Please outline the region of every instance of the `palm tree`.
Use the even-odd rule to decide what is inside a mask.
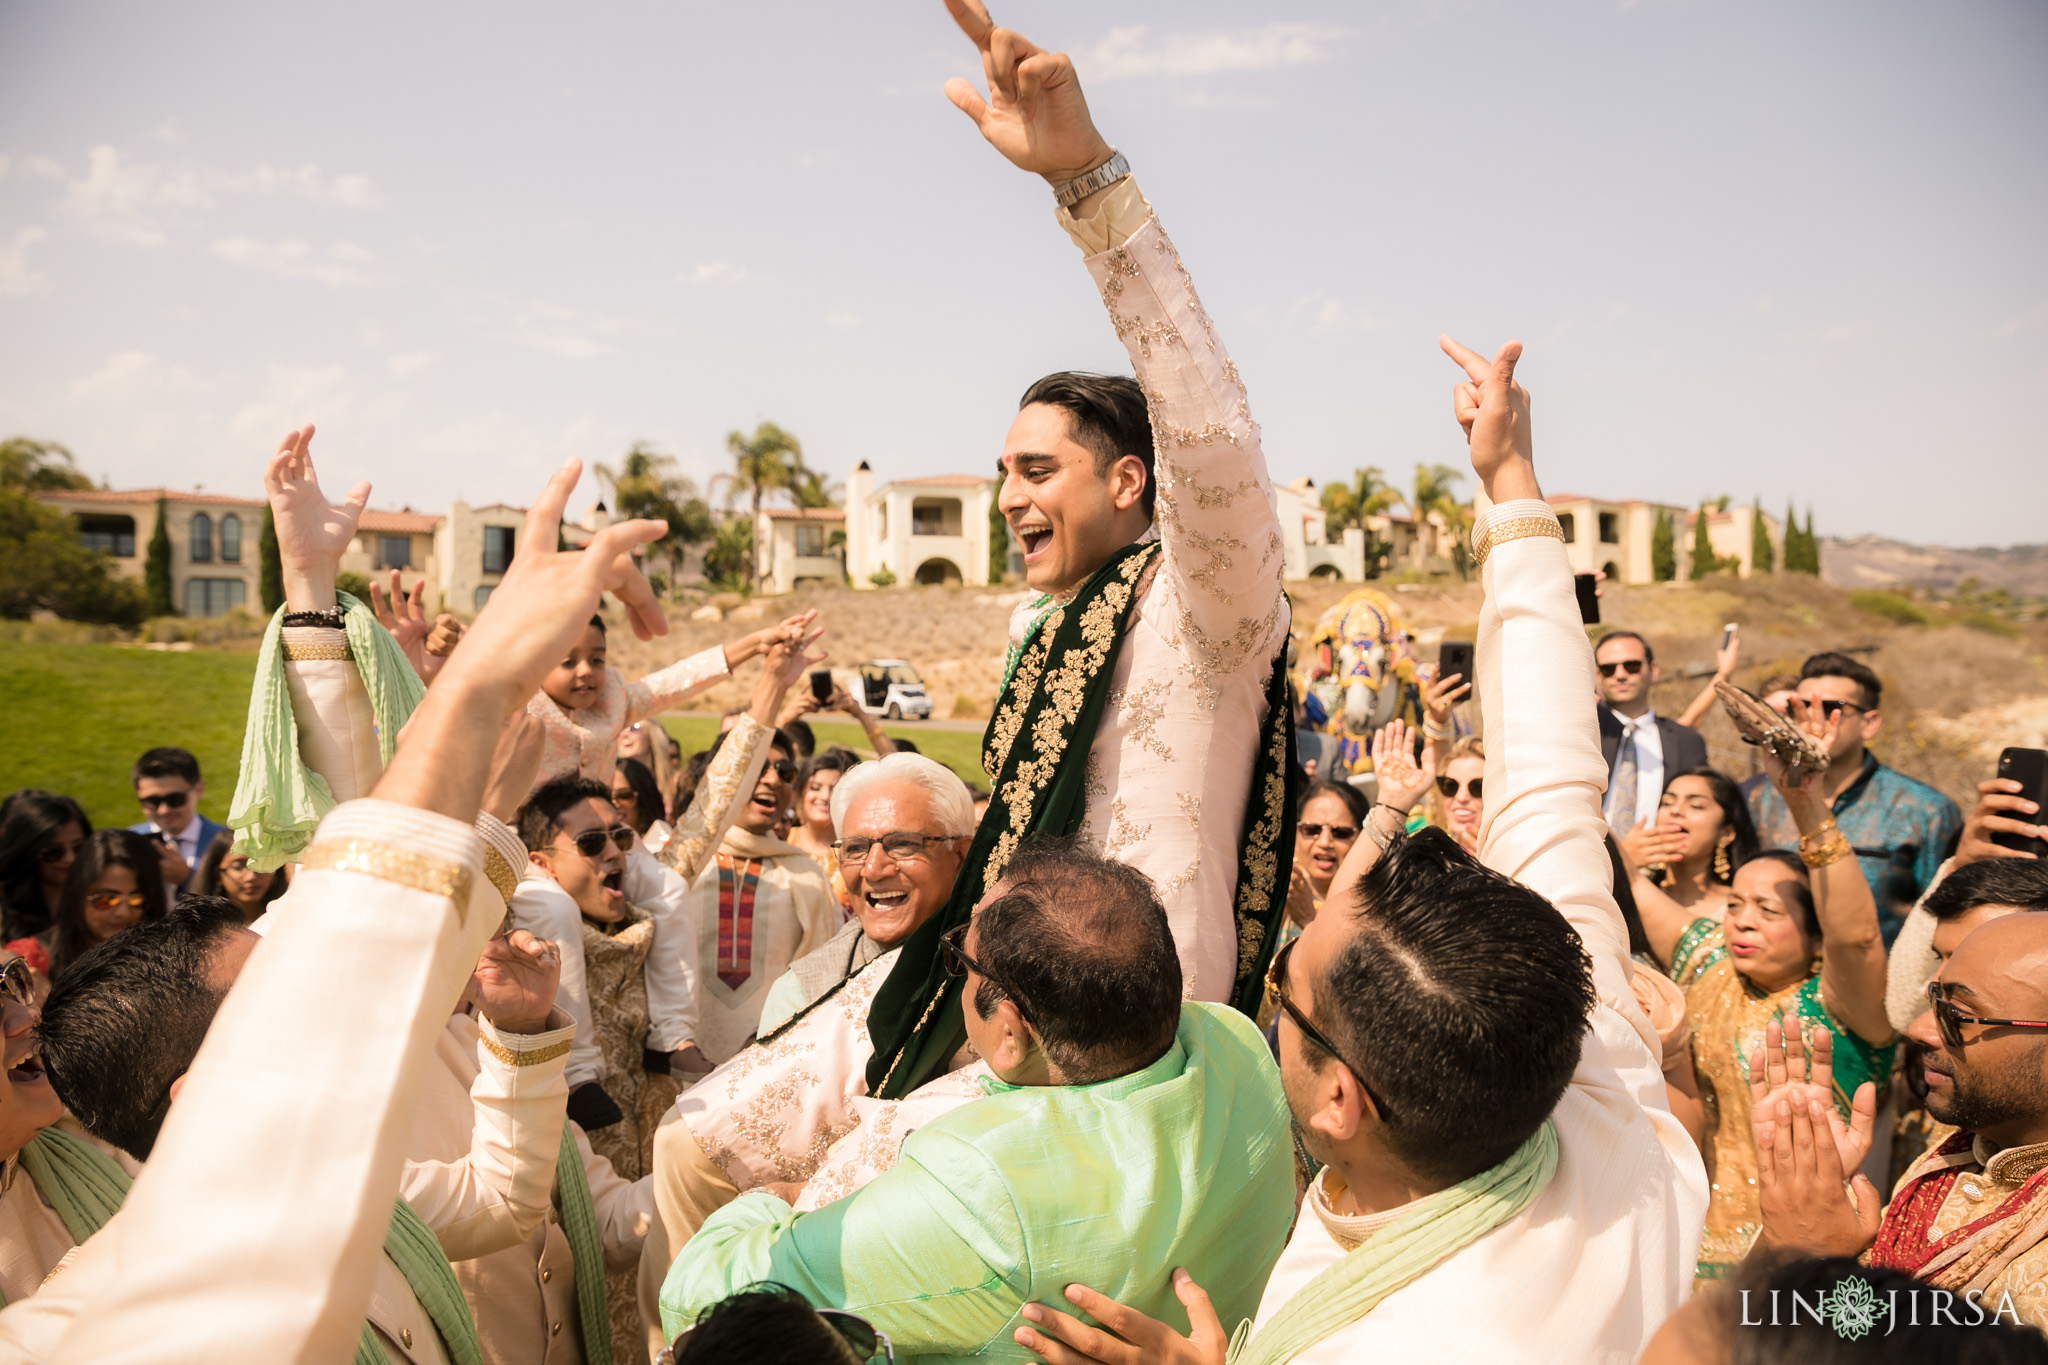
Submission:
[[[1377,467],[1356,468],[1351,482],[1328,485],[1322,492],[1321,503],[1326,515],[1327,532],[1334,538],[1353,525],[1362,525],[1364,518],[1382,513],[1399,499],[1399,493],[1386,482],[1382,470]]]
[[[592,471],[609,490],[613,508],[622,519],[649,518],[667,522],[669,533],[648,547],[667,556],[672,584],[676,579],[678,563],[686,547],[710,539],[714,530],[709,512],[693,480],[675,472],[675,459],[659,453],[646,442],[634,442],[617,469],[599,462]]]

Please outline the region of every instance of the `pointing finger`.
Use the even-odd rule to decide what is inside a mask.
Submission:
[[[564,508],[582,472],[581,461],[572,456],[551,478],[527,513],[523,542],[519,547],[519,555],[532,556],[553,553]]]
[[[1489,378],[1492,369],[1486,358],[1455,341],[1446,334],[1440,336],[1439,343],[1442,350],[1465,370],[1470,379],[1476,382],[1482,382]]]
[[[947,9],[961,30],[985,52],[989,44],[989,35],[994,26],[985,6],[978,0],[946,0]]]

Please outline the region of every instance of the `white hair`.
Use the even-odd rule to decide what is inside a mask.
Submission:
[[[949,768],[922,754],[895,752],[873,762],[862,762],[844,774],[832,790],[830,809],[835,835],[841,832],[847,810],[856,798],[878,783],[905,783],[921,789],[928,796],[938,828],[932,832],[949,837],[971,837],[977,826],[971,794],[963,781]]]

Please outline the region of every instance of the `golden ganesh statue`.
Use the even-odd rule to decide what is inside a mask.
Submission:
[[[1310,636],[1301,689],[1307,728],[1337,738],[1332,772],[1319,774],[1328,777],[1345,770],[1354,775],[1372,771],[1369,749],[1374,732],[1396,717],[1418,726],[1423,712],[1410,637],[1391,599],[1376,590],[1360,588],[1323,613]]]

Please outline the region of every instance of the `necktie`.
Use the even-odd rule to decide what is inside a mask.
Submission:
[[[1617,837],[1625,837],[1635,829],[1637,817],[1638,762],[1634,723],[1630,722],[1626,727],[1619,749],[1612,782],[1612,801],[1610,805],[1609,825]]]

